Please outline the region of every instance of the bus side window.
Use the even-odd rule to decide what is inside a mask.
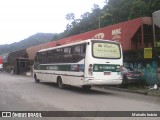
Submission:
[[[79,45],[75,46],[75,48],[74,53],[77,54],[81,53],[81,47],[82,46]]]
[[[86,51],[86,44],[84,44],[83,47],[83,52],[85,55]]]
[[[46,63],[46,58],[47,60],[46,56],[46,52],[44,52],[46,51],[42,52],[42,60],[41,58],[42,62],[41,60],[42,64],[44,64]]]
[[[64,49],[56,49],[55,52],[55,58],[54,56],[55,63],[62,63],[63,50]]]
[[[39,53],[37,53],[35,57],[35,61],[34,59],[35,64],[38,64],[39,62],[39,58],[38,60],[39,56]]]
[[[46,56],[47,58],[47,63],[51,63],[51,51],[48,51]]]
[[[63,49],[63,53],[67,55],[70,54],[71,54],[71,47],[68,47]]]
[[[78,62],[83,59],[84,59],[85,55],[85,46],[86,45],[83,44],[79,45],[73,46],[73,51],[72,49],[73,55],[73,62]]]
[[[73,62],[72,57],[71,51],[71,47],[67,47],[63,49],[64,51],[62,62],[68,63],[72,63]]]
[[[39,55],[38,60],[41,65],[42,63],[42,58],[43,60],[42,53],[39,53]]]
[[[56,51],[55,50],[51,50],[50,59],[50,63],[55,63],[56,61]]]

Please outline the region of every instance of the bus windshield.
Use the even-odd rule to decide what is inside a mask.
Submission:
[[[93,57],[97,58],[108,59],[106,58],[111,59],[119,59],[121,57],[120,46],[119,44],[107,42],[93,42],[92,51]]]

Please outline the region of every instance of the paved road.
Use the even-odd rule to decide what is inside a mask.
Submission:
[[[134,93],[130,93],[117,91],[98,88],[94,87],[89,91],[85,91],[80,88],[74,87],[70,87],[66,89],[61,89],[57,88],[56,84],[42,82],[44,83],[35,83],[33,79],[29,77],[20,76],[1,73],[0,74],[0,111],[160,111],[160,97],[155,97],[142,95]],[[103,118],[101,117],[100,119],[118,119],[116,118]],[[93,118],[78,118],[79,120],[84,119],[91,119]],[[120,120],[129,119],[127,118],[119,118]],[[54,118],[54,119],[58,119],[63,120],[64,118]],[[66,119],[71,120],[75,118],[73,118],[65,118]],[[158,120],[158,118],[153,118],[153,120],[157,119]],[[132,118],[134,120],[138,118]],[[150,120],[152,118],[146,118]],[[145,118],[139,118],[142,119],[147,119]],[[48,118],[46,119],[50,119],[52,118]],[[0,120],[2,119],[1,117]],[[93,119],[98,119],[96,118]]]

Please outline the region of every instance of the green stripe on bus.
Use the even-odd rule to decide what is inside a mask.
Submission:
[[[62,71],[75,71],[79,72],[80,71],[84,71],[84,64],[69,64],[67,65],[35,65],[35,69],[40,70],[47,70]],[[120,65],[110,64],[94,64],[93,67],[93,72],[102,72],[106,71],[115,72],[120,72]]]
[[[93,67],[93,72],[102,72],[106,71],[115,72],[120,72],[120,65],[110,64],[94,64]]]
[[[84,71],[84,64],[71,64],[69,65],[36,65],[38,66],[34,68],[36,69],[39,70],[48,70],[61,71],[75,71],[79,72],[80,71]]]

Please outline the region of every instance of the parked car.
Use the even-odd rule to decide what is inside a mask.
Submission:
[[[135,70],[129,67],[122,67],[121,70],[121,72],[123,76],[123,80],[122,85],[127,87],[129,84],[136,83],[142,83],[142,81],[143,73],[137,70]]]

